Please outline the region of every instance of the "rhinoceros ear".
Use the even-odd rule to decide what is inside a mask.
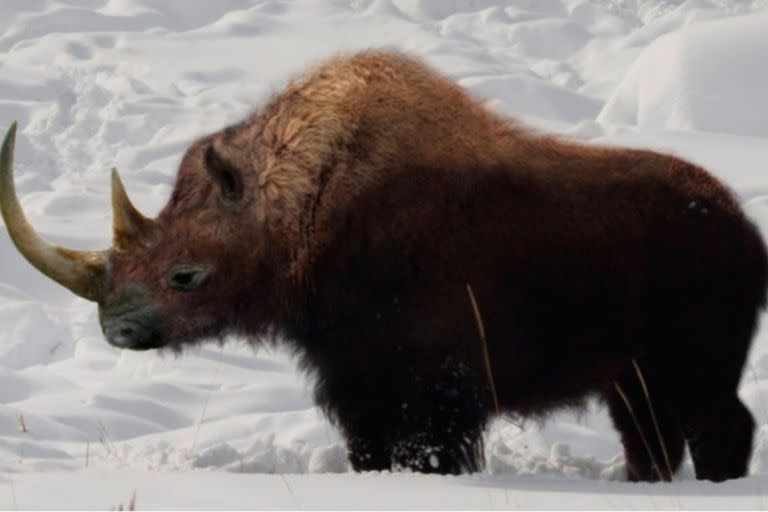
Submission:
[[[223,198],[230,201],[236,201],[242,198],[243,194],[243,181],[241,171],[221,156],[211,144],[205,151],[204,159],[205,167],[208,172],[214,181],[219,186]]]

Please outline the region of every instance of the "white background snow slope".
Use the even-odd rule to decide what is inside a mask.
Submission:
[[[155,214],[167,200],[181,152],[194,138],[240,119],[308,65],[340,51],[386,46],[418,54],[496,109],[539,128],[597,142],[667,150],[705,166],[734,189],[767,236],[768,225],[768,0],[1,0],[0,5],[0,131],[18,119],[17,188],[33,224],[49,239],[79,248],[101,248],[110,243],[109,167],[118,166],[134,201],[148,214]],[[96,306],[74,297],[39,275],[15,251],[3,226],[0,230],[0,507],[108,508],[126,502],[135,489],[139,508],[379,507],[518,508],[613,508],[764,507],[763,489],[768,489],[768,330],[760,330],[740,390],[760,425],[750,478],[719,485],[694,482],[689,460],[673,485],[620,483],[624,470],[620,446],[604,410],[594,405],[587,414],[557,413],[545,425],[496,423],[487,434],[487,473],[460,477],[349,473],[343,442],[312,404],[307,385],[286,353],[255,351],[234,339],[223,349],[213,344],[176,358],[170,354],[121,352],[105,344],[96,322]]]

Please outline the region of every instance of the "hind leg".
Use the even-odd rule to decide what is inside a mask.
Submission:
[[[742,477],[746,475],[751,454],[755,423],[751,414],[740,400],[734,395],[718,397],[708,397],[706,403],[696,403],[694,407],[687,407],[684,420],[686,437],[694,464],[697,479],[716,481]]]
[[[660,386],[654,386],[653,376],[645,373],[643,375],[650,392],[651,402],[663,443],[660,439],[643,389],[634,368],[630,367],[615,382],[618,386],[611,389],[604,394],[614,426],[618,431],[625,451],[628,479],[632,481],[671,481],[672,477],[679,467],[684,453],[684,439],[681,426],[674,410],[665,399],[664,395],[655,390]]]
[[[716,481],[746,476],[751,455],[755,423],[751,414],[736,395],[755,325],[756,316],[753,309],[733,301],[724,301],[711,314],[699,316],[689,321],[687,336],[681,338],[687,346],[685,352],[672,358],[682,362],[678,364],[679,374],[674,388],[678,395],[677,401],[684,433],[689,446],[697,478]]]

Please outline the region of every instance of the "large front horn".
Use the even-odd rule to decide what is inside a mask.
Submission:
[[[15,192],[13,177],[13,159],[17,124],[15,121],[8,130],[0,150],[0,210],[11,238],[17,248],[26,259],[41,272],[78,295],[89,300],[98,302],[105,295],[108,251],[76,251],[52,245],[41,238],[30,225],[24,214]]]

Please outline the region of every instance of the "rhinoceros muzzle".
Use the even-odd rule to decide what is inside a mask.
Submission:
[[[158,309],[154,304],[148,292],[142,287],[138,285],[128,285],[115,297],[106,302],[99,305],[99,320],[104,336],[110,344],[119,348],[134,350],[146,350],[160,347],[164,345],[161,335],[161,316]]]

